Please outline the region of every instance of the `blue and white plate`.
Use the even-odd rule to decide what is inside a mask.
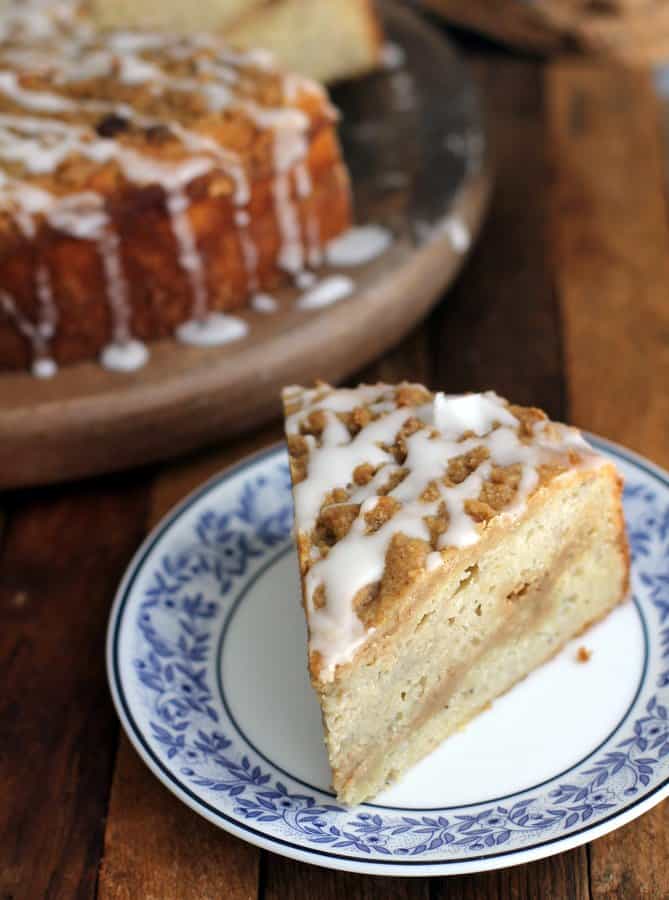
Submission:
[[[241,838],[281,854],[323,866],[377,874],[427,875],[472,872],[530,861],[585,843],[635,818],[669,794],[669,475],[636,455],[596,439],[595,444],[616,460],[626,479],[625,506],[634,557],[631,600],[524,681],[371,803],[351,809],[340,806],[331,792],[318,706],[306,674],[305,633],[291,533],[292,513],[287,459],[283,447],[270,449],[211,480],[168,515],[139,550],[120,587],[111,616],[108,637],[108,669],[113,697],[125,730],[142,758],[164,785],[202,816]],[[581,646],[592,654],[587,664],[577,660]]]

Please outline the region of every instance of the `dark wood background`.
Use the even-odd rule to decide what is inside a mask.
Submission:
[[[286,898],[433,900],[440,898],[669,898],[669,803],[662,804],[638,820],[590,845],[532,864],[476,876],[410,880],[337,873],[290,861],[246,844],[200,819],[159,785],[122,736],[109,698],[104,669],[104,638],[109,606],[124,568],[146,531],[180,498],[210,474],[281,436],[279,425],[176,463],[78,483],[5,495],[0,506],[0,898],[100,898],[108,900],[216,898],[282,900]],[[669,238],[662,115],[649,75],[577,60],[544,63],[469,44],[466,51],[484,87],[493,128],[499,175],[490,214],[480,241],[455,286],[412,337],[353,379],[416,380],[450,391],[489,388],[628,445],[664,465],[669,465]]]

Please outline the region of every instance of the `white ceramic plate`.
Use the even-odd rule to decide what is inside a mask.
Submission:
[[[108,670],[113,697],[128,738],[157,777],[196,812],[237,836],[281,854],[324,866],[376,874],[429,875],[479,871],[530,861],[590,841],[643,813],[669,794],[669,475],[646,461],[613,445],[593,440],[605,452],[614,457],[626,478],[625,507],[633,552],[633,598],[496,703],[373,802],[350,810],[339,806],[331,792],[317,702],[307,679],[304,625],[291,534],[292,514],[287,463],[284,448],[272,448],[208,482],[166,517],[137,553],[120,587],[111,616],[108,637]],[[584,645],[592,654],[588,663],[577,662],[577,649]]]

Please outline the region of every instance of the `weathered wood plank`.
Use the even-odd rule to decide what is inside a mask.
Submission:
[[[532,863],[476,875],[448,877],[434,880],[430,900],[506,900],[511,897],[515,900],[567,900],[590,900],[589,890],[586,847],[581,847],[572,851]]]
[[[324,869],[269,854],[269,863],[265,877],[263,900],[333,900],[408,900],[431,900],[429,881],[424,879],[396,878],[361,875]]]
[[[594,842],[589,845],[590,863],[591,900],[608,900],[612,898],[650,900],[669,897],[669,803],[665,802],[626,826]]]
[[[564,323],[565,354],[571,416],[580,425],[624,443],[662,463],[669,462],[667,427],[669,416],[669,304],[669,233],[664,184],[664,163],[659,112],[649,74],[584,63],[563,63],[549,67],[547,80],[554,176],[552,225],[558,290]]]
[[[93,898],[118,728],[109,697],[104,668],[104,642],[109,606],[120,576],[143,531],[146,509],[146,493],[141,476],[132,475],[14,496],[0,555],[0,730],[2,737],[0,764],[0,896],[10,898]]]
[[[547,80],[551,143],[554,149],[554,203],[552,219],[559,296],[564,320],[565,352],[571,414],[576,423],[626,444],[665,465],[669,464],[669,396],[665,388],[669,381],[669,230],[666,217],[665,152],[661,138],[660,114],[649,76],[642,73],[584,63],[562,63],[549,67]],[[636,822],[590,845],[592,897],[660,897],[669,895],[669,804],[665,803]]]
[[[191,897],[200,900],[255,900],[257,893],[259,853],[256,848],[233,837],[200,817],[169,793],[149,771],[123,736],[117,760],[105,839],[105,853],[100,874],[99,900],[186,900]]]
[[[478,244],[455,285],[440,307],[441,315],[431,333],[438,385],[449,392],[492,388],[519,403],[539,405],[558,418],[565,414],[559,316],[554,291],[547,229],[548,221],[547,189],[549,177],[545,129],[542,67],[536,62],[500,57],[478,63],[492,128],[496,178],[490,212]]]

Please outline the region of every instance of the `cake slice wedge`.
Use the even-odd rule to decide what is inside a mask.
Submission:
[[[404,383],[397,386],[380,384],[348,389],[289,387],[283,394],[295,507],[295,526],[308,634],[310,676],[320,701],[334,787],[340,801],[353,805],[373,797],[499,696],[623,600],[628,588],[629,560],[621,502],[622,480],[613,464],[593,450],[576,429],[550,421],[541,410],[513,405],[491,392],[459,395],[432,394],[422,386]]]

